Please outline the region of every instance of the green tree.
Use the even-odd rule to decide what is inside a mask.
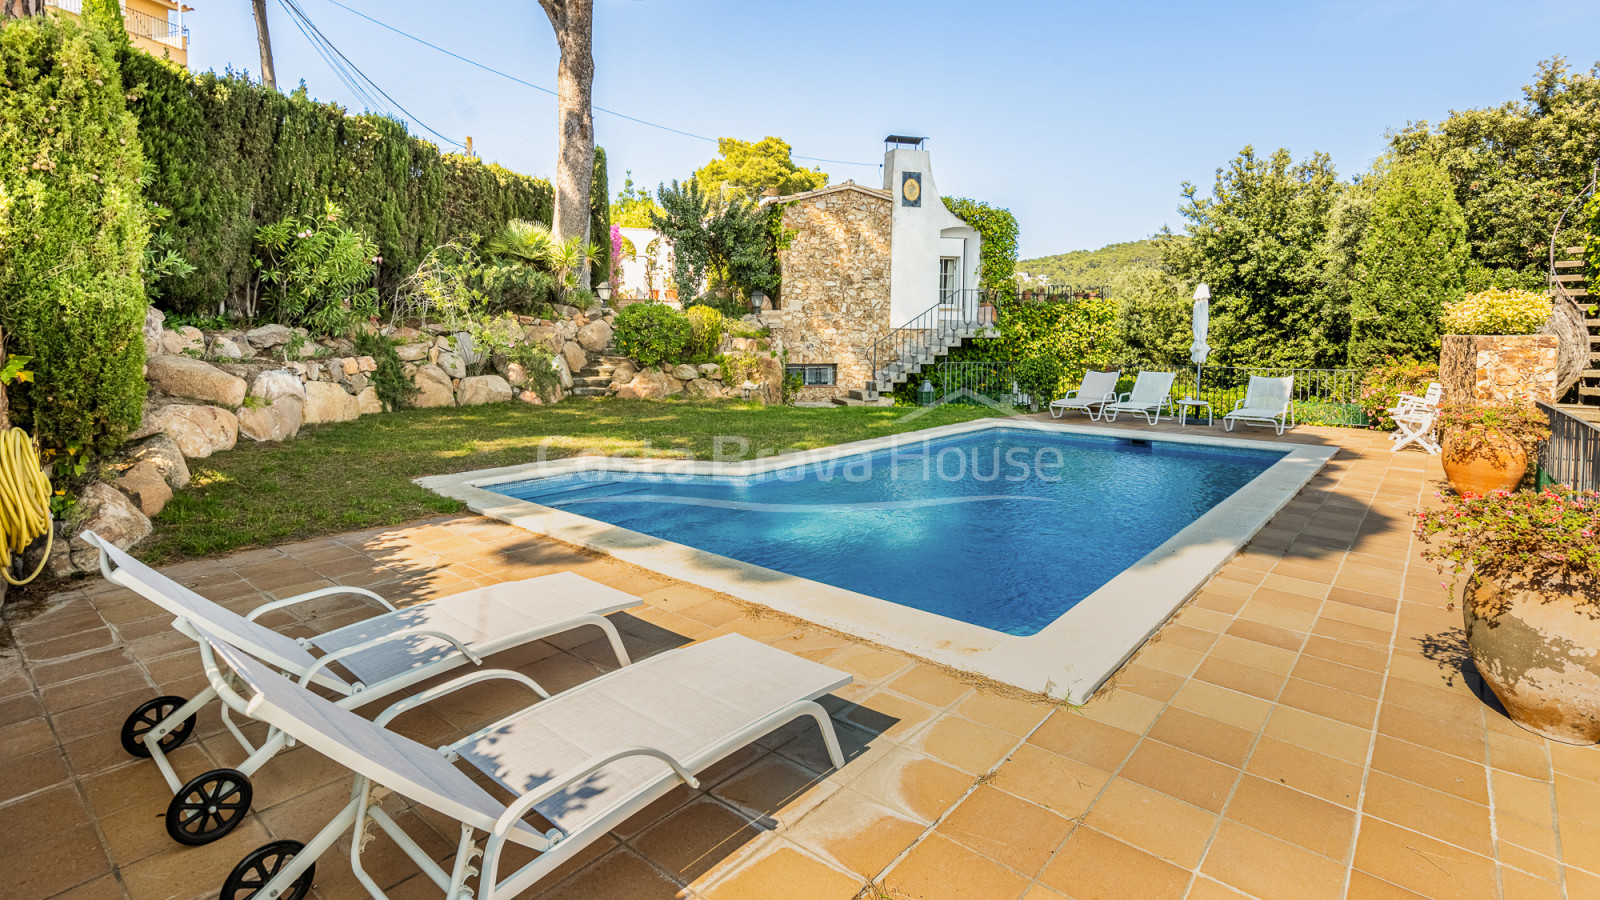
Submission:
[[[981,287],[988,290],[1010,289],[1015,275],[1019,230],[1015,218],[1009,210],[966,198],[944,197],[943,201],[947,209],[979,233],[981,239],[979,269]]]
[[[0,318],[8,351],[33,357],[34,382],[13,388],[12,414],[48,448],[100,453],[112,449],[139,420],[144,395],[142,327],[147,307],[140,270],[150,233],[139,181],[144,164],[134,118],[126,108],[114,45],[101,30],[64,17],[40,16],[5,24],[0,35],[0,175]]]
[[[825,187],[828,182],[828,175],[818,169],[804,169],[792,162],[790,145],[782,139],[770,136],[754,143],[731,138],[718,138],[718,156],[694,173],[693,180],[715,207],[735,199],[754,200],[772,188],[779,195],[787,195]]]
[[[1132,265],[1100,274],[1110,299],[1116,306],[1115,328],[1106,353],[1109,362],[1120,364],[1127,370],[1184,366],[1189,364],[1189,349],[1192,342],[1192,289],[1161,269],[1142,265]]]
[[[1586,184],[1600,152],[1600,64],[1585,73],[1572,71],[1561,56],[1539,63],[1534,83],[1524,86],[1522,99],[1494,107],[1454,112],[1434,129],[1422,121],[1393,136],[1393,149],[1402,157],[1425,156],[1442,166],[1453,184],[1454,194],[1463,211],[1474,265],[1482,269],[1532,273],[1520,281],[1542,284],[1551,234],[1561,213]],[[1487,279],[1508,284],[1517,278],[1503,275]]]
[[[718,210],[712,210],[712,202],[701,190],[698,181],[661,185],[656,196],[663,213],[652,215],[652,226],[672,243],[674,263],[673,281],[680,297],[686,301],[698,295],[704,283],[708,292],[731,300],[746,299],[754,288],[775,295],[780,284],[776,260],[776,220],[781,213],[777,207],[764,208],[755,203],[735,200]]]
[[[651,216],[663,212],[649,191],[635,186],[631,171],[627,169],[623,186],[610,206],[610,216],[613,223],[623,227],[652,228]]]
[[[603,148],[597,146],[594,151],[593,177],[591,184],[590,207],[591,220],[589,242],[593,254],[588,260],[591,276],[587,283],[594,284],[609,280],[612,268],[611,223],[606,155]]]
[[[1161,268],[1163,259],[1161,240],[1151,239],[1111,244],[1096,250],[1079,250],[1050,256],[1017,261],[1019,280],[1025,272],[1030,285],[1047,283],[1054,287],[1094,287],[1108,284],[1114,272],[1130,267]]]
[[[1188,240],[1181,241],[1165,230],[1164,259],[1172,274],[1186,283],[1208,282],[1212,295],[1212,343],[1216,362],[1232,365],[1277,366],[1328,366],[1343,363],[1342,318],[1323,294],[1318,250],[1327,232],[1331,207],[1342,191],[1329,156],[1320,152],[1297,165],[1283,148],[1263,160],[1247,145],[1226,168],[1218,170],[1211,197],[1200,197],[1194,184],[1183,184],[1181,208]]]
[[[1349,363],[1367,367],[1388,358],[1423,359],[1438,351],[1442,304],[1461,300],[1468,253],[1466,222],[1444,170],[1426,159],[1410,159],[1393,164],[1382,175],[1372,201],[1370,221],[1357,256],[1357,278],[1352,293]]]

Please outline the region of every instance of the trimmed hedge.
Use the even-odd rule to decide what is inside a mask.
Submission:
[[[155,287],[165,307],[182,312],[212,313],[249,295],[255,274],[251,261],[256,228],[283,218],[319,212],[329,199],[345,210],[347,224],[374,237],[383,261],[378,274],[379,295],[386,299],[431,249],[452,239],[491,234],[512,217],[550,223],[553,209],[550,183],[461,155],[441,153],[433,144],[409,134],[403,123],[376,115],[349,115],[340,106],[310,100],[302,88],[286,96],[233,73],[195,75],[141,51],[125,47],[119,51],[123,81],[151,170],[145,196],[173,213],[163,227],[174,247],[196,270],[191,276],[166,278]]]
[[[11,387],[12,415],[47,448],[88,455],[111,449],[139,421],[145,389],[142,331],[146,305],[141,269],[148,236],[148,214],[139,192],[143,162],[134,119],[124,107],[114,43],[102,33],[65,16],[33,16],[0,27],[0,223],[0,319],[8,351],[32,357],[33,381]]]

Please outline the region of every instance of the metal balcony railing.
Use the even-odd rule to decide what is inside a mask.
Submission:
[[[122,13],[126,31],[130,36],[144,38],[173,48],[185,49],[188,29],[164,19],[122,6]],[[81,0],[46,0],[43,5],[76,15],[82,15]]]

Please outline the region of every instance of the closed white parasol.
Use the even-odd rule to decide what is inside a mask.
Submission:
[[[1209,327],[1209,306],[1210,292],[1207,284],[1201,282],[1196,289],[1194,296],[1192,330],[1193,328],[1193,341],[1191,347],[1191,361],[1198,366],[1203,364],[1211,349],[1210,345],[1206,343]]]

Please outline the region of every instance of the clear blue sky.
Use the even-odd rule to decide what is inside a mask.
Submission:
[[[1019,220],[1024,258],[1146,237],[1167,224],[1177,227],[1180,182],[1191,180],[1209,189],[1214,171],[1247,143],[1263,151],[1287,146],[1297,158],[1325,150],[1345,177],[1365,169],[1383,149],[1385,132],[1417,119],[1437,121],[1453,109],[1492,105],[1517,98],[1540,60],[1559,53],[1585,71],[1600,58],[1600,4],[1555,0],[1317,0],[1313,2],[914,2],[897,0],[596,0],[594,104],[699,135],[787,139],[797,154],[869,165],[818,164],[836,181],[880,182],[881,138],[890,133],[929,135],[939,190],[1011,208]],[[418,118],[456,141],[470,134],[482,156],[528,174],[549,175],[555,163],[554,98],[450,58],[363,20],[326,0],[299,0],[303,9],[337,47]],[[558,49],[537,0],[341,0],[344,4],[446,48],[544,87],[554,87]],[[597,140],[608,151],[613,192],[629,168],[643,185],[686,176],[714,155],[714,144],[596,113]],[[250,4],[244,0],[191,0],[192,69],[259,69]],[[305,81],[313,97],[354,105],[350,94],[294,27],[277,0],[268,0],[279,84]]]

